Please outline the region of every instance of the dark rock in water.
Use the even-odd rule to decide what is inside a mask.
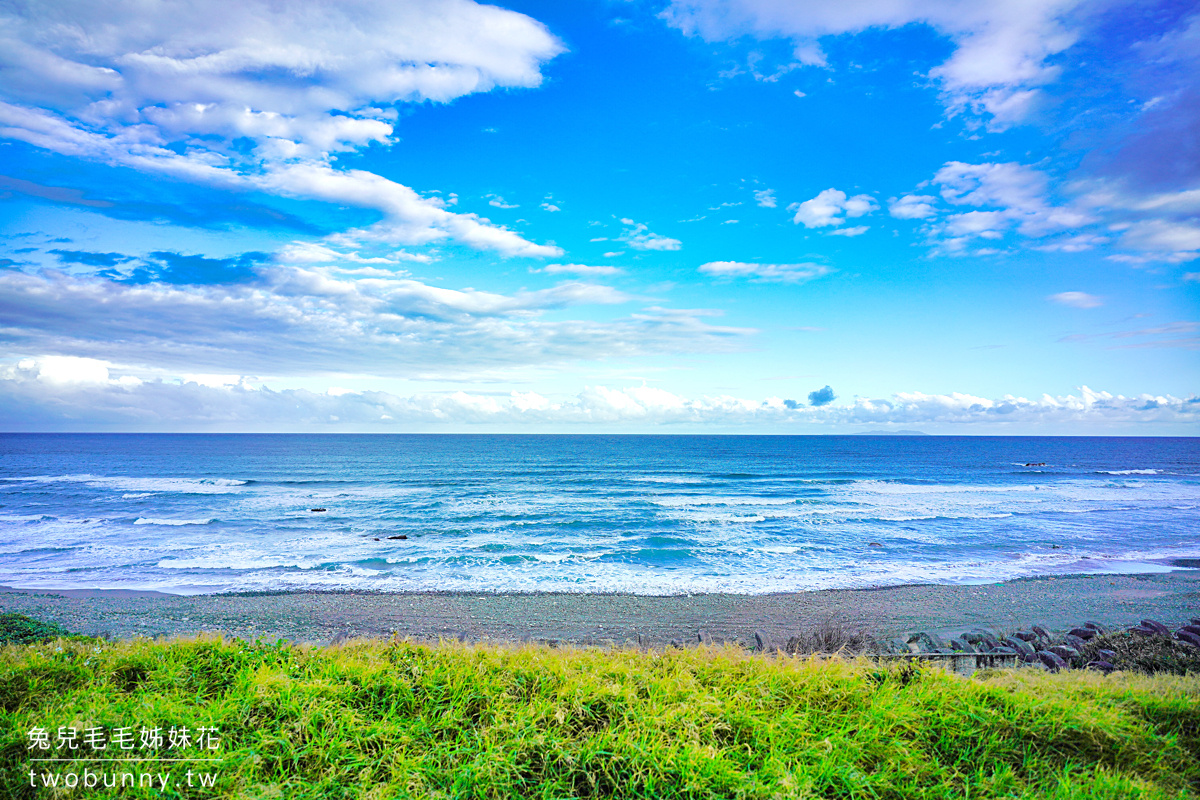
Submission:
[[[1068,646],[1078,650],[1082,649],[1086,645],[1086,641],[1079,637],[1069,633],[1064,636],[1064,643]]]
[[[380,541],[379,537],[374,537],[373,540],[376,541]]]
[[[1037,639],[1037,635],[1032,631],[1017,631],[1012,635],[1022,640],[1028,642],[1032,642]]]
[[[1182,630],[1186,631],[1196,635],[1200,635],[1200,625],[1192,624],[1183,626]]]
[[[1039,640],[1046,644],[1050,643],[1054,639],[1048,631],[1048,630],[1041,626],[1037,625],[1033,625],[1031,629],[1039,638]]]
[[[1069,635],[1074,635],[1085,641],[1087,641],[1098,635],[1096,630],[1088,627],[1078,627],[1069,631]]]
[[[1151,636],[1158,635],[1156,630],[1147,626],[1142,626],[1134,626],[1128,629],[1128,632],[1134,634],[1142,636]]]
[[[708,645],[712,645],[712,640],[707,631],[700,629],[697,633],[697,640],[699,644]]]
[[[1068,662],[1058,654],[1052,651],[1042,650],[1037,653],[1038,659],[1053,672],[1068,668]]]
[[[1012,636],[1008,636],[1003,641],[1004,644],[1012,648],[1017,652],[1023,655],[1034,655],[1036,650],[1027,642],[1021,639]]]
[[[911,652],[918,653],[932,653],[943,647],[944,643],[938,638],[923,631],[919,631],[909,636],[906,641]]]
[[[883,547],[882,543],[876,542],[869,542],[868,545],[870,547]]]
[[[1110,673],[1116,670],[1115,664],[1105,661],[1091,661],[1086,666],[1087,668],[1104,672],[1106,674]]]
[[[683,649],[683,645],[678,640],[672,639],[670,642],[670,646],[674,649]]]
[[[1099,649],[1096,653],[1098,660],[1110,662],[1115,662],[1117,656],[1117,652],[1107,649]]]
[[[1170,631],[1163,623],[1153,620],[1145,619],[1141,621],[1141,625],[1149,628],[1159,635],[1168,636],[1170,635]]]
[[[311,512],[317,513],[321,512],[325,512],[328,510],[325,508],[311,508],[310,511]]]
[[[652,644],[650,636],[647,634],[642,634],[640,633],[636,635],[638,646],[643,649],[648,649]]]
[[[989,636],[986,632],[980,631],[969,631],[959,635],[961,639],[973,645],[978,643]]]
[[[1088,621],[1084,623],[1084,627],[1089,628],[1096,630],[1099,634],[1103,635],[1108,633],[1107,628],[1096,622],[1092,621]]]
[[[1179,631],[1176,635],[1179,640],[1200,648],[1200,636],[1187,631]]]
[[[973,653],[977,652],[975,647],[971,644],[959,638],[950,640],[949,644],[951,649],[958,652]]]
[[[972,646],[974,646],[977,652],[986,653],[994,651],[996,647],[992,640],[985,639]]]
[[[1052,645],[1046,649],[1068,662],[1070,662],[1080,657],[1079,651],[1073,648],[1061,645]]]
[[[392,540],[407,540],[407,535],[394,535],[392,536],[388,536],[387,539]]]

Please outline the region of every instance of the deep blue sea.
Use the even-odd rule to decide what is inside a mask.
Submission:
[[[1022,576],[1083,572],[1166,571],[1173,559],[1200,558],[1200,439],[847,436],[291,435],[84,435],[0,434],[0,584],[28,588],[128,588],[190,593],[236,590],[313,589],[627,592],[649,594],[716,592],[755,593],[922,583],[992,582]]]

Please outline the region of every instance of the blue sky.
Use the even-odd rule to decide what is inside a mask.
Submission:
[[[0,46],[0,422],[6,430],[379,430],[679,431],[812,433],[912,429],[941,433],[1194,434],[1199,417],[1200,255],[1200,16],[1191,3],[895,0],[810,4],[749,0],[480,4],[469,2],[185,2],[87,4],[65,0],[4,12]]]

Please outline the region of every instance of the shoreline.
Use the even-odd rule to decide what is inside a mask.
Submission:
[[[1111,626],[1131,625],[1148,618],[1172,622],[1200,615],[1200,570],[1183,568],[1163,573],[1026,577],[995,584],[929,584],[758,595],[706,594],[659,596],[621,594],[412,592],[395,594],[348,591],[182,595],[130,590],[27,590],[0,587],[0,610],[53,621],[74,632],[120,638],[194,635],[205,632],[247,639],[263,637],[318,644],[344,638],[401,636],[418,639],[459,638],[499,642],[538,640],[568,643],[641,641],[660,648],[673,640],[693,644],[701,628],[715,640],[751,643],[757,630],[782,643],[798,632],[832,621],[885,638],[921,630],[951,634],[978,627],[1014,629],[1034,624],[1064,630],[1090,619]]]

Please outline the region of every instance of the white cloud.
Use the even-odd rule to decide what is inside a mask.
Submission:
[[[1200,256],[1200,224],[1191,220],[1146,219],[1129,225],[1121,234],[1120,245],[1125,248],[1153,255],[1154,259],[1177,263],[1192,260]]]
[[[391,250],[388,257],[377,256],[373,257],[363,257],[357,251],[345,252],[318,243],[297,241],[283,247],[275,255],[276,260],[284,263],[336,265],[340,263],[393,265],[403,261],[426,263],[432,262],[433,258],[427,254],[415,254],[400,250]]]
[[[505,396],[458,391],[401,396],[379,391],[311,391],[255,388],[244,381],[209,386],[195,381],[173,382],[49,384],[37,378],[36,370],[0,367],[0,422],[8,430],[100,429],[213,430],[312,430],[492,429],[559,426],[588,430],[670,427],[730,427],[833,431],[931,426],[944,431],[1094,431],[1108,429],[1183,429],[1200,421],[1200,399],[1147,394],[1126,397],[1080,387],[1077,394],[1030,399],[1010,395],[994,400],[963,393],[937,394],[902,392],[885,399],[856,398],[853,402],[810,406],[775,397],[749,399],[723,395],[689,398],[660,388],[589,386],[572,396],[550,397],[534,391],[514,391]]]
[[[805,282],[829,274],[834,271],[825,265],[810,263],[782,264],[763,264],[727,261],[705,263],[698,268],[700,272],[717,277],[730,278],[749,278],[757,282],[781,282],[794,283]]]
[[[711,324],[702,310],[647,309],[605,321],[546,319],[548,312],[564,308],[623,304],[631,298],[608,286],[573,280],[545,289],[504,294],[473,289],[451,290],[381,271],[366,275],[348,275],[336,268],[263,265],[252,282],[201,286],[138,285],[50,271],[35,275],[14,271],[0,272],[0,318],[5,319],[7,352],[71,356],[189,374],[318,375],[350,372],[383,376],[497,376],[510,374],[513,365],[537,369],[579,360],[671,353],[737,350],[745,346],[754,330]],[[66,366],[52,367],[60,375],[70,374]]]
[[[849,197],[842,191],[831,188],[821,191],[817,196],[795,206],[794,224],[802,224],[808,228],[813,228],[842,225],[848,217],[858,217],[870,213],[878,208],[873,198],[864,194]]]
[[[849,237],[855,237],[863,234],[869,230],[869,226],[862,225],[847,228],[837,229],[830,231],[830,235],[839,235]]]
[[[539,206],[544,210],[551,212],[556,212],[561,211],[561,208],[558,206],[549,202],[544,202]]]
[[[495,250],[507,255],[550,257],[561,255],[563,251],[556,247],[531,243],[512,231],[473,214],[463,214],[446,211],[444,202],[436,198],[423,198],[410,188],[373,173],[361,170],[338,170],[319,164],[286,165],[261,180],[278,194],[313,198],[354,206],[377,209],[385,215],[383,219],[367,228],[355,229],[330,237],[330,241],[342,246],[353,246],[364,241],[416,244],[426,244],[452,238],[479,249]]]
[[[777,200],[772,189],[754,190],[755,199],[758,206],[768,208],[775,208],[777,205]]]
[[[945,226],[947,231],[954,236],[970,235],[981,236],[985,238],[997,238],[1010,224],[1010,220],[1004,212],[998,211],[973,211],[947,216]]]
[[[624,242],[634,249],[641,250],[672,251],[679,250],[682,244],[680,240],[663,236],[650,232],[647,225],[638,223],[631,219],[624,218],[620,221],[627,227],[617,239]]]
[[[892,217],[900,219],[926,219],[936,214],[933,204],[937,200],[931,195],[906,195],[900,198],[889,201],[889,213]]]
[[[617,267],[604,265],[596,266],[577,264],[548,264],[539,271],[552,274],[566,273],[584,275],[612,275],[622,273],[621,269]]]
[[[1096,223],[1099,219],[1079,205],[1054,205],[1049,200],[1049,177],[1035,168],[1015,163],[980,163],[948,162],[934,175],[933,182],[939,186],[942,199],[953,206],[973,206],[980,209],[949,214],[940,220],[933,219],[938,213],[931,203],[933,197],[910,195],[892,205],[894,215],[931,219],[926,230],[941,251],[951,253],[963,252],[973,238],[997,240],[1014,230],[1022,236],[1036,239]],[[1042,249],[1059,249],[1070,252],[1086,249],[1097,241],[1093,236],[1081,234],[1041,245]],[[993,247],[978,252],[996,252]]]
[[[1052,295],[1047,298],[1051,301],[1063,305],[1081,309],[1089,309],[1099,307],[1103,305],[1103,301],[1099,297],[1079,291],[1069,291]]]
[[[464,0],[393,2],[366,0],[351,5],[319,0],[281,4],[258,0],[182,0],[149,4],[128,0],[100,4],[66,0],[52,5],[29,4],[0,15],[0,134],[59,153],[132,167],[233,190],[261,190],[293,197],[343,202],[339,194],[354,194],[357,205],[385,211],[384,239],[411,244],[451,236],[476,247],[523,255],[553,254],[479,218],[444,211],[445,203],[420,197],[405,186],[362,171],[336,171],[330,165],[330,154],[391,141],[397,102],[444,101],[498,87],[535,87],[541,82],[540,65],[564,48],[540,23],[520,14]],[[386,195],[378,207],[370,201],[370,189]],[[341,181],[339,192],[320,186]],[[352,191],[349,184],[360,184],[368,191]]]
[[[109,379],[109,364],[101,360],[68,356],[51,356],[43,358],[37,363],[39,379],[54,384],[98,384],[107,383]],[[26,369],[33,365],[26,364]]]
[[[699,35],[710,41],[736,39],[748,33],[763,38],[792,38],[798,59],[807,64],[827,66],[818,41],[823,36],[858,33],[876,28],[899,28],[912,24],[925,24],[950,38],[956,48],[948,60],[929,73],[940,83],[950,112],[968,110],[991,116],[991,127],[1000,128],[1025,118],[1037,102],[1039,87],[1054,80],[1058,71],[1047,59],[1067,48],[1078,38],[1065,19],[1082,4],[1077,0],[1012,0],[1000,3],[982,3],[971,0],[862,0],[850,3],[783,3],[772,0],[672,0],[663,18],[689,35]]]
[[[1035,249],[1052,252],[1067,252],[1071,253],[1088,251],[1111,241],[1109,237],[1095,234],[1078,234],[1049,241]]]
[[[490,206],[505,209],[513,209],[521,207],[517,204],[510,204],[501,196],[493,194],[486,195]]]

